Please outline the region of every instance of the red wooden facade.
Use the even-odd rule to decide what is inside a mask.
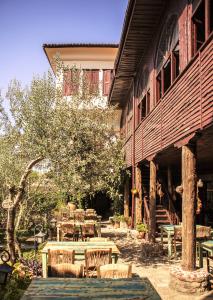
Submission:
[[[125,139],[124,146],[126,163],[132,174],[132,187],[136,186],[135,167],[141,168],[142,179],[149,161],[154,160],[157,167],[157,177],[163,177],[167,182],[168,176],[164,174],[170,166],[173,172],[173,181],[176,186],[181,184],[181,146],[192,140],[196,140],[198,152],[198,176],[213,187],[213,148],[212,144],[213,130],[213,49],[212,32],[213,28],[212,1],[208,0],[181,1],[145,0],[130,0],[128,6],[119,50],[115,65],[115,74],[109,96],[109,102],[118,104],[122,110],[121,125],[121,133]],[[168,209],[174,213],[174,206],[178,203],[173,203],[169,200]],[[164,193],[171,197],[167,191],[169,187],[165,184]],[[132,210],[135,210],[134,197],[132,195]],[[181,211],[181,201],[179,201],[179,211]],[[145,207],[141,213],[145,214]],[[135,212],[131,211],[134,218]],[[178,194],[174,198],[179,198]]]

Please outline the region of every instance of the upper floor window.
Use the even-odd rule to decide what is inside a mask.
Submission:
[[[84,70],[83,73],[83,87],[84,91],[87,90],[90,94],[96,93],[98,92],[99,84],[99,70]]]
[[[157,51],[155,66],[157,72],[156,81],[156,103],[158,102],[171,85],[180,72],[179,65],[179,31],[177,17],[178,16],[172,15],[167,21],[163,29],[158,46]]]
[[[145,94],[142,99],[138,105],[137,114],[137,122],[138,124],[149,114],[150,110],[150,90],[148,90]]]
[[[111,82],[112,72],[112,70],[103,70],[103,95],[106,96],[109,94]]]
[[[78,70],[74,70],[68,70],[64,72],[63,86],[63,90],[64,96],[68,96],[73,95],[77,93],[78,93],[80,80],[80,71]]]
[[[201,1],[195,0],[197,1],[193,1],[192,8],[193,6],[192,25],[192,54],[194,55],[208,38],[213,29],[213,24],[212,7],[212,1],[208,0],[199,0]]]

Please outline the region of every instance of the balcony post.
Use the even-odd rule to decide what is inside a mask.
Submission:
[[[152,159],[150,162],[150,192],[149,207],[150,213],[149,230],[148,234],[150,242],[155,242],[156,224],[156,164]]]
[[[129,178],[127,177],[124,184],[124,215],[127,219],[129,216]]]
[[[183,188],[182,203],[182,260],[182,267],[184,270],[191,271],[195,270],[196,264],[196,235],[195,216],[195,212],[197,189],[196,161],[196,143],[182,146],[182,184]]]
[[[138,224],[142,222],[142,177],[141,170],[139,166],[137,166],[136,169],[136,188],[138,192],[137,192],[135,200],[136,204],[136,224]]]

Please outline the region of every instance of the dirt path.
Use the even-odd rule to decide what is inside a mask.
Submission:
[[[173,260],[169,261],[163,250],[159,249],[160,245],[156,246],[157,247],[154,251],[133,236],[128,235],[126,230],[118,229],[113,229],[109,227],[102,229],[102,236],[106,236],[114,240],[119,249],[121,253],[119,260],[119,262],[127,263],[131,263],[133,266],[133,273],[137,276],[143,277],[147,277],[162,299],[163,300],[208,300],[213,299],[213,293],[209,294],[209,293],[204,296],[185,295],[178,293],[173,290],[169,289],[169,275],[170,267],[175,264],[179,264],[181,262],[178,260]],[[156,255],[155,251],[161,254],[160,255]]]

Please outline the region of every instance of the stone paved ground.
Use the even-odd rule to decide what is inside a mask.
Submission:
[[[202,296],[186,295],[181,294],[174,291],[169,288],[169,270],[172,265],[181,263],[179,260],[172,260],[168,261],[165,251],[159,256],[154,254],[149,257],[149,250],[144,251],[144,246],[142,242],[134,237],[134,235],[127,235],[127,230],[123,229],[114,229],[107,226],[106,228],[102,228],[102,236],[106,236],[114,240],[118,247],[121,252],[119,262],[124,262],[133,264],[133,272],[136,276],[145,277],[149,279],[153,286],[159,294],[162,300],[208,300],[213,299],[213,291],[206,294]]]

